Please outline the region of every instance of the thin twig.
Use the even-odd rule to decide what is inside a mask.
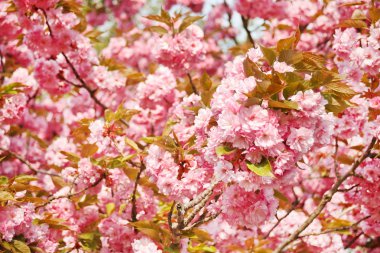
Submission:
[[[50,36],[53,38],[54,38],[54,36],[52,30],[52,29],[48,20],[47,14],[45,10],[41,8],[36,8],[40,10],[41,10],[45,19],[45,22],[48,28]]]
[[[1,81],[0,85],[2,85],[4,81],[5,77],[5,71],[6,73],[5,66],[5,65],[3,61],[4,61],[4,57],[1,50],[0,51],[0,58],[1,74],[0,81]]]
[[[197,94],[198,96],[199,94],[193,82],[191,75],[188,73],[187,76],[189,80],[189,82],[191,86],[193,93]]]
[[[348,230],[354,228],[360,224],[363,221],[371,217],[372,216],[368,215],[349,226],[344,226],[335,228],[327,229],[323,231],[314,233],[312,233],[301,235],[297,238],[301,238],[311,236],[316,236],[329,233],[341,231]]]
[[[199,220],[195,222],[190,226],[184,229],[184,231],[188,231],[205,223],[214,219],[218,217],[221,212],[222,211],[220,211],[215,214],[209,216]]]
[[[173,234],[174,234],[173,226],[172,221],[172,217],[174,209],[174,207],[176,203],[174,200],[173,203],[168,214],[168,224],[170,229]]]
[[[55,173],[44,171],[39,170],[34,168],[33,167],[26,159],[19,155],[9,150],[6,150],[2,148],[0,148],[0,150],[6,152],[10,155],[17,159],[18,160],[22,163],[26,165],[30,170],[34,172],[34,174],[43,174],[53,176],[61,177],[61,176]]]
[[[212,182],[211,181],[210,187],[191,201],[184,205],[184,209],[187,210],[193,207],[199,203],[208,196],[212,192],[214,188],[220,181],[216,180]]]
[[[104,110],[108,108],[95,96],[95,94],[97,90],[92,90],[85,82],[81,77],[72,63],[64,52],[61,52],[70,68],[73,72],[77,80],[81,83],[81,87],[87,90],[89,93],[91,97],[95,102],[97,104]]]
[[[241,17],[241,18],[243,25],[245,32],[246,30],[247,36],[249,40],[253,46],[254,48],[255,46],[255,42],[253,38],[249,29],[248,28],[249,19],[247,19],[242,16]]]
[[[194,207],[190,214],[188,216],[185,220],[184,222],[184,226],[190,225],[189,224],[194,218],[198,213],[206,204],[208,202],[208,198],[212,195],[212,191],[201,201],[200,201],[198,205]]]
[[[340,176],[340,174],[338,168],[338,162],[337,158],[338,154],[338,139],[339,138],[335,137],[335,145],[334,160],[334,169],[335,175],[338,179]]]
[[[298,239],[300,234],[314,221],[314,219],[318,217],[325,207],[331,200],[333,196],[338,190],[342,183],[349,177],[353,175],[355,171],[359,166],[369,155],[376,142],[376,138],[373,138],[365,151],[360,158],[355,161],[350,170],[337,180],[330,190],[326,191],[323,195],[322,199],[317,207],[310,215],[302,225],[298,227],[298,228],[289,238],[284,241],[277,247],[273,253],[279,253],[283,251],[289,244]]]
[[[131,201],[132,205],[131,212],[131,219],[133,222],[137,221],[137,212],[136,199],[137,187],[139,183],[139,181],[141,177],[142,172],[145,170],[145,166],[143,162],[141,162],[141,166],[139,171],[136,177],[134,187]]]
[[[70,199],[72,197],[83,193],[89,189],[95,187],[105,178],[106,178],[106,174],[104,172],[99,179],[97,181],[81,190],[73,193],[68,193],[70,194],[54,197],[53,197],[49,199],[43,204],[36,207],[36,209],[38,209],[47,205],[53,201],[59,199],[64,198],[68,198]]]
[[[73,64],[68,57],[64,52],[61,52],[61,53],[65,59],[66,63],[68,64],[70,68],[73,72],[76,78],[81,84],[81,85],[76,84],[66,79],[61,75],[59,76],[62,80],[62,78],[67,82],[72,85],[79,88],[83,88],[87,90],[90,95],[90,96],[94,101],[97,104],[101,107],[103,111],[107,109],[108,109],[96,96],[97,89],[93,90],[90,88],[80,75]],[[45,10],[41,9],[43,13],[45,20],[47,26],[51,37],[53,38],[53,32],[51,27],[48,21],[48,18]],[[120,119],[121,123],[128,127],[129,125],[124,119]]]
[[[364,234],[364,232],[360,232],[360,233],[350,240],[348,244],[343,248],[346,249],[347,249],[352,246],[355,241],[362,235]]]
[[[348,188],[342,189],[338,189],[338,192],[348,192],[355,188],[359,186],[359,184],[356,184]]]
[[[224,0],[224,6],[228,9],[227,12],[228,19],[229,25],[232,29],[233,28],[232,21],[231,9],[227,3],[226,0]],[[239,44],[235,36],[233,37],[232,38],[232,39],[237,46]]]
[[[294,211],[298,204],[299,204],[299,200],[297,198],[292,204],[291,208],[288,209],[285,215],[278,219],[276,223],[274,225],[267,233],[264,237],[264,239],[268,238],[270,235],[270,234],[281,222],[282,221],[293,211]]]

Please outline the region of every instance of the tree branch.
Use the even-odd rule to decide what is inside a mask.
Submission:
[[[22,163],[26,165],[30,170],[34,172],[34,174],[43,174],[53,176],[61,177],[61,176],[55,173],[44,171],[39,170],[34,168],[33,167],[26,159],[15,153],[9,150],[6,150],[2,148],[0,148],[0,150],[6,152],[10,155],[17,159],[18,160]]]
[[[1,50],[0,51],[0,59],[1,73],[0,82],[1,80],[0,87],[3,83],[5,78],[5,75],[4,75],[6,71],[5,69],[4,58],[4,57]]]
[[[335,137],[335,145],[334,160],[334,172],[336,177],[339,178],[340,176],[338,169],[338,164],[339,166],[337,158],[338,154],[338,139],[339,138]]]
[[[268,238],[270,234],[281,222],[283,220],[293,211],[294,211],[298,204],[299,204],[299,200],[297,199],[295,200],[294,200],[291,207],[284,216],[277,220],[277,221],[274,226],[270,229],[264,237],[264,239]]]
[[[353,175],[355,171],[359,166],[369,155],[376,142],[376,138],[373,138],[365,151],[360,158],[356,160],[349,171],[345,173],[342,177],[337,180],[330,190],[326,191],[323,195],[322,199],[317,207],[310,215],[302,225],[298,227],[298,228],[289,238],[284,241],[277,247],[273,253],[279,253],[283,251],[289,244],[298,239],[300,234],[313,222],[315,218],[317,218],[322,211],[324,209],[328,202],[330,202],[333,196],[338,190],[341,184],[349,177]]]
[[[241,18],[243,25],[245,32],[246,30],[247,36],[250,42],[253,46],[254,48],[255,46],[255,42],[253,38],[252,37],[250,30],[248,28],[249,19],[247,19],[242,16],[241,17]]]
[[[189,80],[189,82],[191,86],[192,90],[195,94],[199,95],[199,93],[196,88],[193,82],[191,75],[188,73],[187,72],[187,76]]]
[[[338,227],[336,228],[327,229],[323,231],[319,232],[306,234],[298,236],[298,238],[301,238],[311,236],[316,236],[329,233],[341,231],[348,230],[357,226],[363,221],[371,217],[372,216],[368,215],[349,226]]]
[[[69,194],[61,196],[54,197],[49,199],[43,204],[36,207],[36,209],[38,209],[47,205],[53,201],[58,199],[65,198],[70,198],[72,197],[80,194],[83,193],[89,189],[95,187],[105,178],[106,178],[106,174],[104,172],[99,179],[97,181],[81,190],[76,192],[72,193],[69,192]],[[71,189],[70,190],[71,192]]]
[[[137,220],[137,212],[136,199],[137,187],[139,183],[140,178],[142,173],[145,169],[146,168],[144,163],[142,162],[141,161],[141,166],[139,171],[136,177],[134,187],[131,201],[132,205],[131,212],[131,218],[132,222],[138,221]]]
[[[231,9],[227,3],[226,0],[224,0],[224,6],[228,9],[227,12],[228,19],[229,25],[232,29],[233,28],[232,21]],[[239,44],[235,36],[233,37],[232,38],[232,39],[237,46]]]

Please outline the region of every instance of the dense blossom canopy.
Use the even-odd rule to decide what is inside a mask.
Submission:
[[[256,252],[260,253],[301,252],[380,252],[380,2],[375,0],[238,0],[232,1],[170,0],[162,2],[143,0],[0,0],[0,252],[126,252],[145,253],[182,252]]]

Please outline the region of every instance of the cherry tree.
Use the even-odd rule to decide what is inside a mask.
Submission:
[[[139,0],[0,0],[0,250],[6,252],[139,252],[256,252],[260,253],[301,252],[380,252],[380,87],[380,2],[373,0],[238,0],[234,1],[170,0],[162,2]]]

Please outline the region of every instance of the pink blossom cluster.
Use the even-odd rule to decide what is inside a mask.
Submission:
[[[249,0],[240,0],[235,2],[235,6],[236,10],[243,16],[246,18],[255,18],[270,19],[275,18],[280,19],[285,17],[285,10],[287,5],[286,1],[261,0],[259,1]]]
[[[337,30],[334,36],[334,43],[333,48],[337,56],[335,60],[341,74],[345,76],[350,82],[355,91],[359,91],[366,90],[366,87],[360,82],[365,72],[366,73],[371,76],[376,76],[380,67],[380,55],[379,50],[380,46],[379,42],[380,38],[380,28],[376,24],[370,27],[368,37],[359,33],[353,28],[348,28],[343,31]]]
[[[172,35],[168,34],[159,39],[154,48],[154,53],[156,56],[159,63],[163,65],[168,67],[178,75],[182,75],[188,73],[190,70],[192,65],[194,65],[200,62],[204,59],[205,52],[205,48],[204,44],[202,40],[204,36],[202,29],[196,25],[192,25],[184,31],[178,34]]]

